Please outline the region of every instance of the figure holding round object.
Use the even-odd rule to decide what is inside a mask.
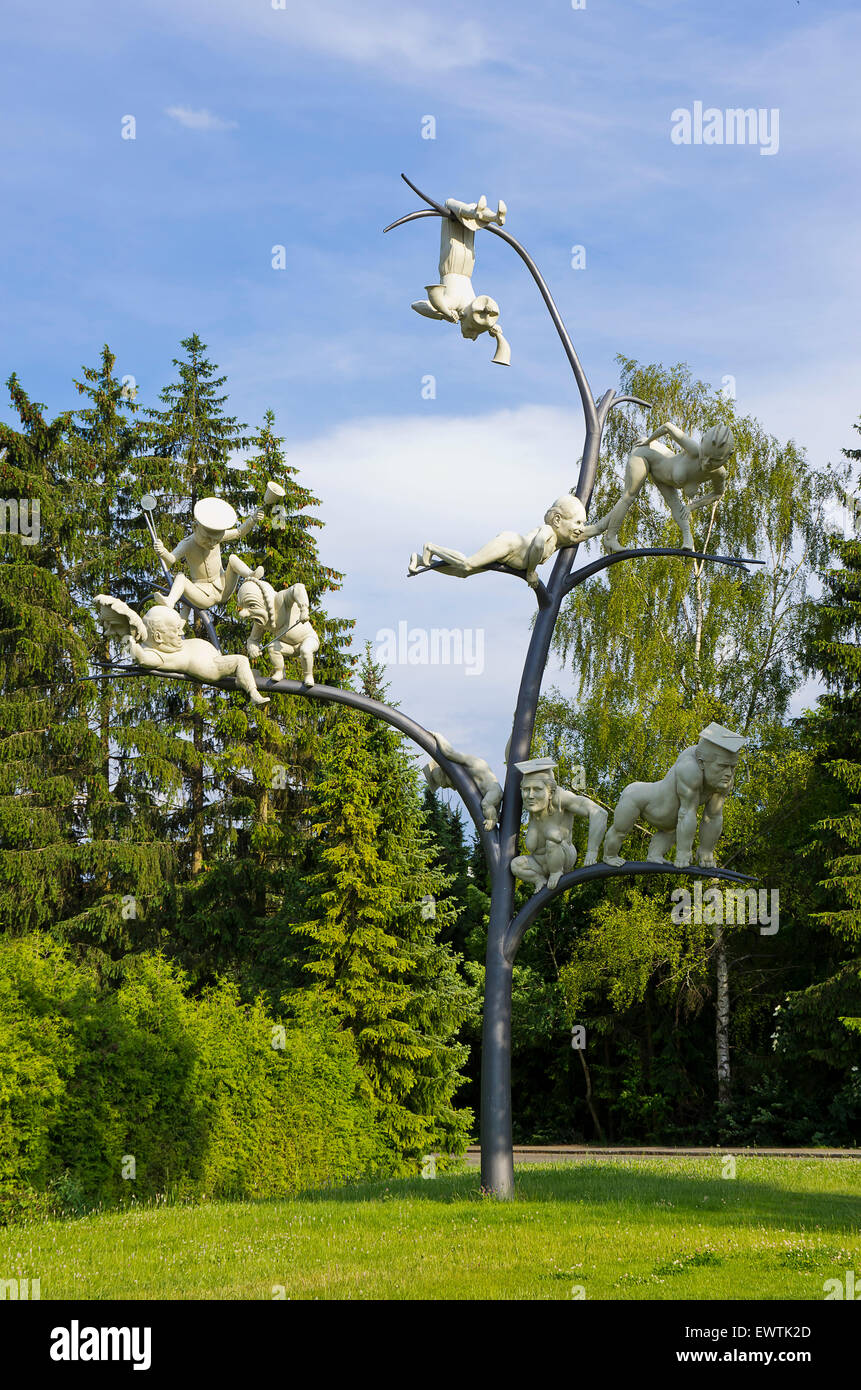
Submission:
[[[244,538],[264,516],[263,508],[259,507],[238,526],[236,512],[230,504],[217,497],[207,497],[198,501],[194,508],[194,527],[191,535],[185,538],[171,551],[155,536],[154,541],[156,552],[168,567],[172,567],[182,560],[186,561],[189,574],[177,574],[168,595],[156,594],[157,602],[172,609],[180,601],[184,601],[196,609],[205,611],[227,600],[233,592],[240,578],[262,577],[263,567],[253,569],[235,555],[229,556],[226,567],[222,561],[220,543]]]

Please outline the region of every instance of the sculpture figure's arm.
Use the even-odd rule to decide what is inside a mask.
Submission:
[[[547,543],[552,537],[556,549],[555,536],[551,527],[543,523],[536,531],[527,549],[525,566],[527,583],[532,587],[537,587],[539,580],[537,569],[547,557]]]
[[[246,650],[249,658],[256,659],[260,657],[262,653],[260,643],[266,629],[262,623],[255,621],[252,625],[246,643]]]
[[[150,668],[162,667],[164,663],[162,656],[157,650],[141,645],[131,636],[127,641],[128,650],[138,665]]]
[[[662,437],[669,437],[681,447],[685,453],[696,459],[700,457],[700,447],[698,442],[689,436],[685,435],[683,431],[672,422],[666,421],[648,436],[639,442],[640,447],[646,447]]]
[[[691,864],[693,855],[693,844],[697,827],[697,811],[699,806],[702,783],[701,777],[691,770],[677,768],[675,782],[679,803],[676,830],[676,846],[675,863],[676,867],[687,867]]]
[[[715,866],[714,851],[723,829],[723,809],[726,793],[721,791],[712,794],[705,804],[700,829],[698,849],[698,861],[701,866]]]
[[[581,818],[588,818],[588,840],[584,866],[596,863],[608,822],[608,811],[588,797],[560,789],[560,804],[564,810],[572,811]]]
[[[224,541],[233,541],[238,539],[242,539],[247,536],[254,526],[264,519],[265,513],[263,507],[258,507],[236,527],[225,531],[224,536]]]
[[[310,603],[307,590],[303,583],[298,582],[286,589],[284,597],[286,602],[295,602],[299,608],[299,621],[308,621],[310,617]]]
[[[711,491],[688,502],[688,508],[690,512],[719,501],[726,490],[727,472],[725,468],[720,468],[711,475]],[[695,490],[694,485],[690,485],[692,494]],[[686,486],[684,495],[689,496],[688,490]]]

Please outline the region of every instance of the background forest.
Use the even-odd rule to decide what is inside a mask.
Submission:
[[[277,588],[302,579],[321,640],[315,678],[386,698],[385,676],[370,652],[351,651],[351,622],[327,616],[325,605],[344,577],[322,565],[315,545],[323,503],[291,466],[272,411],[254,428],[230,415],[226,382],[195,335],[183,341],[173,380],[149,406],[128,396],[109,348],[74,381],[73,408],[50,420],[14,375],[8,385],[17,426],[0,425],[0,494],[39,500],[39,539],[0,535],[0,1202],[7,1217],[35,1205],[68,1211],[160,1192],[271,1194],[377,1172],[417,1172],[424,1154],[459,1155],[476,1131],[486,899],[483,864],[452,798],[431,793],[400,734],[351,710],[281,696],[251,714],[244,696],[155,678],[103,678],[113,652],[94,624],[94,595],[106,591],[141,609],[160,579],[139,498],[157,494],[159,535],[170,546],[186,532],[194,500],[216,492],[245,515],[272,477],[286,487],[286,524],[266,518],[241,551]],[[652,424],[669,418],[693,434],[719,419],[731,423],[737,444],[726,498],[696,525],[703,550],[766,560],[746,578],[725,567],[657,558],[616,566],[571,593],[556,638],[569,680],[543,697],[532,753],[557,757],[561,785],[582,765],[588,795],[611,807],[626,782],[660,775],[711,719],[748,736],[717,857],[779,892],[779,930],[672,920],[672,878],[582,887],[549,905],[525,940],[515,971],[514,1109],[517,1141],[856,1144],[861,1124],[861,556],[851,501],[861,450],[847,448],[840,466],[814,466],[795,443],[781,444],[681,366],[667,369],[620,359],[621,390],[653,402]],[[644,417],[612,415],[593,513],[603,513]],[[622,539],[642,545],[678,544],[669,520],[647,491],[629,515]],[[229,606],[218,622],[224,648],[240,651],[246,633]],[[792,699],[811,675],[827,692],[799,719]],[[585,1027],[586,1049],[571,1049],[572,1025]]]

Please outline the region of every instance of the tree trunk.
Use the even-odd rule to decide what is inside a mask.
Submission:
[[[730,1006],[728,964],[723,926],[715,924],[714,930],[716,969],[716,1054],[718,1093],[718,1103],[729,1104],[731,1097],[730,1044],[729,1040]]]

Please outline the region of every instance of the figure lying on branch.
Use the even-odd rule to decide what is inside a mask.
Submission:
[[[524,571],[527,583],[534,588],[540,583],[537,570],[557,549],[572,546],[589,533],[586,523],[586,514],[582,502],[571,493],[558,498],[545,515],[543,524],[525,535],[510,531],[501,532],[471,556],[428,542],[423,547],[420,560],[417,551],[411,557],[407,574],[412,575],[430,570],[459,577],[467,577],[495,564],[504,564],[513,569]],[[432,564],[434,555],[443,563]]]

